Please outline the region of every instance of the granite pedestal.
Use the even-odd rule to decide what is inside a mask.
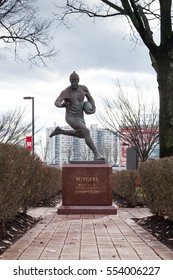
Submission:
[[[74,162],[63,166],[62,171],[62,205],[58,209],[58,214],[117,214],[117,207],[112,206],[112,168],[109,164],[94,162]]]

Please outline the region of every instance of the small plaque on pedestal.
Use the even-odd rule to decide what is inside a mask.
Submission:
[[[62,171],[62,205],[58,209],[58,214],[117,214],[117,207],[112,206],[112,167],[109,165],[104,163],[100,163],[96,162],[72,162],[69,164],[63,166]]]

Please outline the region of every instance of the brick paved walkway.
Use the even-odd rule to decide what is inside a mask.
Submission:
[[[57,207],[43,208],[43,207],[34,209],[29,212],[29,214],[35,217],[41,216],[42,220],[34,227],[30,230],[19,240],[0,256],[0,260],[55,260],[59,259],[64,260],[120,260],[157,260],[161,259],[166,260],[173,260],[173,251],[169,249],[161,243],[149,233],[134,222],[131,218],[140,218],[152,215],[147,208],[128,208],[118,209],[118,215],[57,215]]]

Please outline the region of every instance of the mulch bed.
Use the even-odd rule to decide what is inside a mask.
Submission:
[[[0,228],[0,255],[10,246],[23,236],[26,232],[40,221],[40,218],[38,219],[32,217],[26,214],[22,213],[18,213],[18,215],[13,218],[7,220],[5,224],[5,229]],[[154,215],[149,217],[141,219],[134,219],[140,226],[144,228],[154,236],[161,242],[172,250],[173,250],[173,221],[170,221],[166,218]],[[39,207],[53,207],[59,203],[61,199],[61,195],[60,193],[48,200],[40,202]],[[121,208],[131,207],[128,202],[124,198],[114,194],[113,199],[116,204]]]
[[[7,219],[3,227],[4,228],[0,227],[0,255],[9,247],[19,239],[31,228],[40,220],[35,218],[34,218],[24,213],[18,213],[15,217]]]
[[[165,245],[172,250],[173,250],[173,221],[168,220],[168,218],[167,217],[163,217],[156,215],[152,215],[152,216],[140,219],[138,219],[134,218],[133,220],[146,230],[152,234],[154,236],[161,242]],[[131,207],[131,206],[128,201],[124,198],[115,194],[114,193],[113,198],[115,203],[121,208]],[[137,206],[138,207],[141,205]]]
[[[153,216],[141,219],[134,219],[138,224],[149,232],[158,239],[158,240],[164,244],[172,250],[173,250],[173,221],[168,220],[168,218],[166,217],[162,217],[155,215],[153,215]]]
[[[5,222],[5,224],[2,229],[1,223],[0,226],[0,255],[8,248],[24,235],[27,231],[37,224],[40,220],[40,218],[35,218],[27,214],[23,213],[18,213],[15,217],[7,219]],[[61,197],[61,193],[59,193],[45,201],[41,201],[38,206],[39,207],[53,207],[60,203]]]

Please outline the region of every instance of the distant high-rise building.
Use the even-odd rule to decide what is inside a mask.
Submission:
[[[55,136],[51,138],[49,136],[56,127],[51,127],[46,129],[47,155],[47,164],[59,166],[60,168],[64,164],[74,160],[75,161],[80,160],[85,161],[89,160],[93,160],[93,154],[86,144],[84,140],[79,138],[60,134]],[[112,133],[106,129],[102,128],[98,128],[98,124],[94,124],[90,126],[90,130],[91,136],[100,153],[104,156],[107,162],[113,165],[117,162],[117,137]],[[66,126],[62,129],[72,129],[68,126]]]

